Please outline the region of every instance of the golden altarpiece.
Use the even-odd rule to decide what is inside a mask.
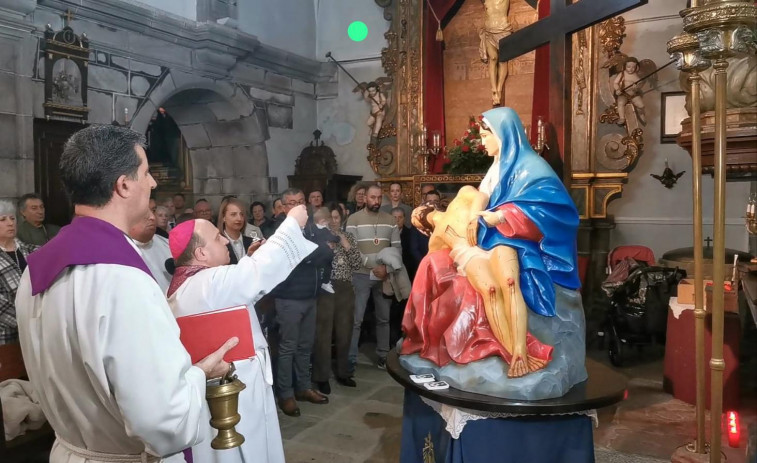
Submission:
[[[625,30],[624,19],[620,16],[574,34],[573,44],[573,65],[570,71],[573,103],[571,146],[565,148],[571,150],[570,185],[583,219],[606,218],[607,203],[621,192],[628,175],[643,150],[644,130],[637,120],[627,120],[625,126],[617,127],[617,116],[611,117],[617,109],[608,107],[605,101],[603,83],[614,74],[613,67],[621,66],[626,55],[621,51]],[[414,182],[420,192],[420,183],[473,182],[481,179],[481,175],[449,176],[424,172],[424,158],[431,155],[427,146],[421,144],[423,127],[423,42],[422,18],[424,2],[420,0],[375,0],[378,5],[384,8],[384,16],[392,22],[386,35],[387,45],[382,51],[382,65],[390,83],[392,108],[376,143],[368,145],[368,160],[378,179],[384,183],[395,181],[402,183],[405,201],[415,204],[419,197],[413,187]],[[448,143],[455,134],[448,134]]]
[[[569,144],[561,150],[565,161],[563,177],[579,209],[582,225],[579,241],[579,254],[587,260],[587,294],[593,293],[603,279],[610,232],[614,225],[607,213],[608,202],[619,196],[644,147],[644,124],[630,99],[619,112],[611,85],[629,57],[621,51],[626,31],[623,16],[618,16],[571,35],[572,62],[565,72],[566,87],[571,89],[572,105],[565,130]],[[384,10],[384,17],[392,23],[385,35],[388,44],[382,51],[382,64],[389,82],[391,109],[377,140],[368,145],[368,159],[378,179],[387,190],[391,182],[401,183],[405,203],[419,205],[422,184],[448,185],[451,192],[463,184],[477,184],[483,178],[482,174],[450,175],[427,172],[427,162],[433,151],[424,142],[424,93],[423,50],[425,2],[421,0],[375,0]],[[644,68],[640,72],[653,72],[657,68],[651,61],[638,57]],[[529,125],[530,110],[522,115],[525,125]],[[456,134],[447,132],[447,145]],[[531,134],[536,144],[536,127]],[[620,115],[625,115],[625,121],[619,122]],[[481,112],[490,108],[482,107]]]

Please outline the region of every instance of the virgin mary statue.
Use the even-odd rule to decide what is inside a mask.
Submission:
[[[561,303],[577,308],[582,326],[583,314],[576,290],[580,287],[577,269],[576,237],[579,220],[577,209],[561,181],[547,163],[531,148],[520,120],[511,108],[496,108],[484,113],[481,119],[481,139],[494,162],[478,188],[463,187],[444,213],[423,205],[413,212],[413,225],[430,235],[428,255],[420,263],[403,321],[404,338],[400,354],[415,354],[441,367],[449,363],[466,364],[496,355],[509,364],[507,376],[520,377],[547,367],[552,358],[554,348],[545,341],[559,341],[557,333],[540,334],[541,340],[527,330],[533,325],[550,326],[549,330],[561,330],[556,325],[533,320],[554,318]],[[583,350],[580,346],[581,362],[583,366]]]

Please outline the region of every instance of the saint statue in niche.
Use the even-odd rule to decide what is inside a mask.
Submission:
[[[56,61],[53,70],[53,102],[73,106],[81,106],[82,102],[80,92],[80,72],[76,63],[69,59],[61,59]]]
[[[492,96],[492,103],[494,107],[500,106],[505,81],[508,74],[507,62],[500,63],[498,59],[499,41],[512,33],[513,29],[508,17],[510,5],[510,0],[481,0],[484,6],[486,17],[483,29],[479,30],[480,42],[479,52],[481,61],[488,65]]]
[[[417,354],[441,367],[452,361],[467,365],[495,354],[509,364],[507,377],[519,377],[546,367],[552,359],[553,347],[544,343],[528,332],[528,317],[555,317],[559,293],[579,301],[576,239],[579,220],[577,209],[561,181],[547,163],[532,150],[518,115],[511,108],[497,108],[484,113],[481,122],[482,141],[494,162],[478,188],[464,186],[444,212],[425,205],[415,209],[412,216],[413,225],[430,236],[428,253],[420,263],[402,324],[405,335],[400,354]]]

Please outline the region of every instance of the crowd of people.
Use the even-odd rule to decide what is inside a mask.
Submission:
[[[0,344],[20,341],[29,377],[42,397],[41,404],[60,441],[52,451],[80,455],[89,442],[104,442],[102,453],[166,455],[187,448],[210,459],[214,452],[201,434],[192,431],[190,422],[177,425],[175,419],[193,419],[202,414],[204,379],[224,373],[223,354],[236,344],[234,338],[193,368],[178,340],[176,323],[163,319],[241,305],[249,306],[257,356],[246,364],[235,365],[250,389],[240,397],[240,408],[263,417],[241,453],[267,449],[269,461],[284,461],[275,406],[289,416],[300,416],[298,400],[327,405],[332,376],[342,386],[355,387],[360,344],[375,335],[375,367],[386,368],[386,355],[399,338],[402,316],[416,268],[428,249],[428,238],[410,225],[411,207],[402,201],[401,184],[390,184],[387,197],[378,183],[356,183],[345,202],[325,200],[323,191],[286,190],[268,206],[257,200],[249,206],[234,196],[224,197],[217,212],[206,198],[189,203],[182,192],[159,201],[150,196],[156,184],[150,175],[140,138],[128,130],[114,127],[91,127],[76,133],[67,144],[61,163],[63,181],[76,209],[72,224],[62,229],[46,222],[43,200],[34,193],[22,196],[16,204],[0,200]],[[167,385],[153,396],[166,402],[135,405],[144,386],[134,386],[142,375],[127,373],[129,364],[146,373],[162,368]],[[73,358],[86,361],[81,366],[65,372],[49,362],[54,349],[68,351],[67,363]],[[98,397],[86,412],[61,399],[76,385],[75,393]],[[424,201],[439,206],[441,195],[429,185],[422,192]],[[104,149],[110,150],[111,165],[88,161]],[[78,338],[73,342],[65,326],[77,317]],[[169,392],[174,395],[182,391],[188,403],[178,404],[168,398]],[[171,438],[155,430],[155,426],[174,426]],[[102,432],[85,426],[85,422],[105,423]],[[73,423],[89,431],[60,432]],[[93,382],[84,364],[97,364]],[[99,317],[101,325],[88,326],[85,321]],[[363,323],[367,313],[374,313],[371,325]],[[122,357],[133,354],[134,359],[123,363]],[[114,264],[126,266],[128,270],[112,268]],[[94,307],[96,300],[109,307]],[[167,411],[168,404],[181,410]],[[118,386],[135,389],[126,393]],[[141,308],[128,314],[134,304]],[[130,402],[135,410],[124,411]]]

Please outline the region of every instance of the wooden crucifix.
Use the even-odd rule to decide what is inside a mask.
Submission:
[[[572,55],[571,34],[641,5],[646,4],[648,0],[573,0],[569,5],[569,0],[540,0],[544,2],[549,1],[549,15],[499,41],[499,62],[505,62],[545,45],[549,44],[549,109],[546,119],[553,127],[556,135],[556,148],[562,156],[565,169],[564,181],[569,185],[570,179],[570,148],[571,76],[570,72]]]

